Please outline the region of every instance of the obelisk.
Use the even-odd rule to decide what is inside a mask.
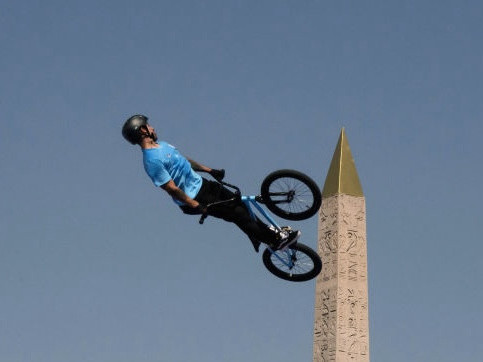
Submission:
[[[313,362],[332,361],[369,361],[368,287],[365,200],[351,151],[343,127],[328,172],[322,193],[322,205],[319,213],[318,236],[318,252],[323,262],[323,268],[316,281]]]

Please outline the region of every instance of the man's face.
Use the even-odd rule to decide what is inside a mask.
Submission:
[[[151,134],[154,141],[157,141],[158,139],[158,137],[155,130],[151,125],[147,124],[145,127],[148,132],[148,134]]]

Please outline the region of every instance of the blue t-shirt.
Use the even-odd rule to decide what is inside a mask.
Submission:
[[[157,148],[143,149],[143,161],[145,170],[153,182],[156,187],[162,186],[171,180],[192,199],[197,196],[202,184],[202,180],[201,176],[194,172],[188,160],[183,156],[179,152],[175,147],[165,142],[161,141]],[[173,198],[178,205],[182,205],[183,203]]]

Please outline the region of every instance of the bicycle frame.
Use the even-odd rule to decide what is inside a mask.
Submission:
[[[251,216],[254,220],[256,217],[254,210],[253,212],[252,206],[278,231],[282,231],[282,229],[265,209],[261,207],[258,201],[261,200],[259,196],[249,196],[241,195],[240,189],[236,186],[225,182],[217,180],[220,184],[232,188],[237,192],[235,192],[236,196],[231,199],[220,201],[207,205],[207,207],[219,204],[227,203],[232,202],[238,199],[244,204],[245,204]],[[292,257],[294,251],[289,249],[279,250],[274,250],[267,245],[267,249],[269,250],[271,254],[276,256],[278,260],[287,266],[287,267],[292,268],[294,264]],[[278,255],[277,251],[284,252],[288,257],[288,261]],[[203,224],[204,220],[209,214],[203,214],[198,223]]]
[[[241,196],[241,200],[247,207],[252,218],[255,218],[256,216],[251,206],[255,207],[258,212],[275,228],[279,231],[281,231],[281,228],[275,221],[267,211],[259,205],[258,201],[256,196]],[[279,256],[277,252],[269,247],[268,245],[267,248],[272,254],[276,256],[277,259],[291,269],[293,267],[294,263],[291,256],[293,252],[289,249],[281,250],[281,252],[285,252],[290,258],[283,258]]]
[[[269,213],[262,208],[257,201],[257,197],[255,196],[241,196],[241,200],[247,207],[249,211],[252,218],[256,217],[254,212],[251,207],[251,206],[255,207],[260,214],[273,226],[279,231],[281,231],[282,230],[280,226],[274,220]]]
[[[282,279],[293,281],[306,281],[315,277],[320,271],[322,267],[322,262],[316,252],[309,247],[301,243],[297,243],[279,250],[266,244],[266,248],[263,252],[262,258],[265,266],[271,273]],[[274,209],[274,214],[286,219],[292,220],[282,212],[279,213],[278,207],[273,208],[274,203],[291,202],[296,193],[291,190],[274,194],[274,193],[266,191],[265,184],[267,177],[262,185],[262,193],[258,196],[252,196],[242,195],[238,187],[217,179],[218,183],[234,190],[230,198],[216,201],[206,205],[198,223],[203,224],[205,219],[210,215],[209,208],[226,203],[234,203],[234,207],[244,205],[249,214],[249,217],[256,221],[261,220],[271,229],[275,232],[286,232],[285,227],[280,227],[270,213]],[[268,176],[274,175],[275,179],[286,174],[293,178],[302,177],[302,182],[306,185],[314,182],[306,176],[296,171],[290,170],[281,170]],[[279,196],[286,196],[287,200],[273,200],[272,195]],[[251,239],[257,251],[259,246]],[[312,214],[307,216],[306,218],[313,215],[314,206],[312,206]],[[293,220],[300,220],[304,218],[293,218]],[[316,185],[312,189],[318,189]],[[314,195],[315,198],[315,191],[311,190]],[[219,195],[213,199],[219,199]],[[268,210],[265,209],[264,204]]]

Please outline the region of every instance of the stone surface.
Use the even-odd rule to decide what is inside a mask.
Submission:
[[[322,206],[319,212],[318,252],[323,262],[323,269],[317,278],[316,287],[313,362],[332,361],[369,361],[368,291],[367,274],[367,256],[366,233],[365,201],[364,197],[337,194],[323,199]]]

